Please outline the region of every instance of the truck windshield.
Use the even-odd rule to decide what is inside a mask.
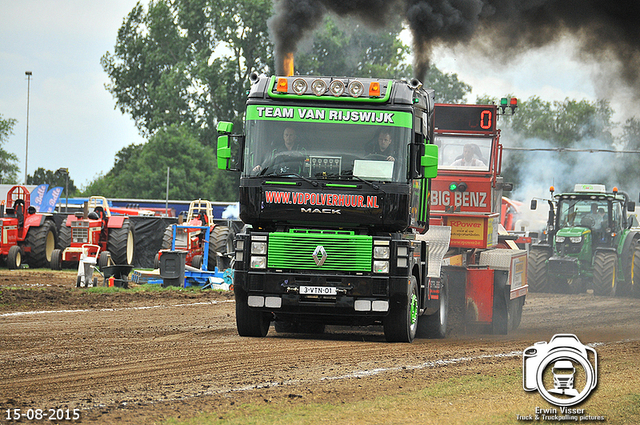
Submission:
[[[243,175],[248,177],[271,176],[299,176],[312,179],[363,179],[369,181],[407,182],[407,166],[408,146],[411,141],[411,129],[407,127],[384,125],[349,123],[323,121],[315,122],[300,122],[276,120],[246,120],[246,133],[245,156]]]
[[[454,170],[489,171],[492,143],[493,138],[483,137],[465,137],[459,136],[437,135],[435,144],[439,145],[439,169]]]

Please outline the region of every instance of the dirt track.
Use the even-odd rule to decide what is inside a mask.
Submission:
[[[521,368],[521,351],[536,341],[547,340],[556,333],[574,333],[585,343],[605,343],[598,349],[607,352],[624,349],[637,355],[640,350],[640,300],[602,298],[587,294],[576,296],[533,294],[528,297],[520,329],[507,336],[471,335],[445,340],[417,340],[412,344],[386,344],[380,328],[329,328],[326,334],[318,336],[276,334],[272,327],[266,339],[240,338],[236,332],[232,294],[207,291],[188,293],[183,292],[96,294],[73,288],[75,274],[70,272],[14,271],[1,270],[0,275],[0,411],[2,424],[6,409],[80,409],[82,422],[147,424],[169,417],[188,417],[203,411],[227,412],[240,403],[259,400],[298,403],[359,400],[457,376],[490,374],[497,365]],[[465,409],[477,408],[480,414],[485,407],[466,400]],[[523,392],[521,386],[512,392]]]

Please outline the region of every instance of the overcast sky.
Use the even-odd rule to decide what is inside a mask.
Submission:
[[[19,156],[19,180],[23,181],[26,149],[27,81],[24,71],[31,71],[27,171],[30,175],[39,167],[51,170],[66,167],[77,186],[85,186],[101,173],[105,173],[112,168],[116,152],[130,144],[143,142],[131,118],[114,109],[115,101],[103,86],[109,80],[100,65],[100,58],[108,51],[113,52],[118,30],[126,16],[136,4],[136,0],[113,0],[101,2],[81,0],[25,0],[18,2],[5,0],[1,3],[0,24],[0,114],[5,118],[16,118],[18,122],[4,149]],[[508,64],[480,62],[467,53],[436,49],[432,60],[443,72],[456,72],[460,79],[473,87],[473,92],[468,100],[474,102],[477,95],[487,94],[496,97],[510,93],[522,99],[538,94],[543,100],[583,99],[594,100],[598,95],[591,80],[596,68],[573,59],[570,39],[561,43],[518,58]],[[617,103],[611,104],[617,111]]]

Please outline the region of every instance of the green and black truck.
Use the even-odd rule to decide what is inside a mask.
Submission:
[[[437,175],[438,149],[433,142],[434,94],[417,81],[363,78],[288,76],[268,76],[253,74],[246,106],[244,133],[235,135],[231,123],[218,123],[218,168],[240,172],[239,194],[240,216],[248,229],[235,237],[234,285],[237,328],[241,336],[266,336],[272,321],[277,331],[321,333],[329,325],[382,325],[386,341],[410,342],[420,333],[443,336],[447,315],[444,309],[446,291],[438,276],[428,276],[429,244],[424,237],[429,225],[430,179]]]

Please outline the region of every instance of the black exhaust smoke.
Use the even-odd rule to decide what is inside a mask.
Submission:
[[[640,2],[613,0],[365,0],[275,0],[275,13],[269,23],[275,46],[277,73],[281,72],[284,53],[295,53],[298,42],[320,25],[324,14],[330,11],[342,16],[347,15],[360,19],[364,24],[376,28],[382,27],[391,15],[403,14],[413,35],[414,61],[414,77],[423,80],[429,67],[432,48],[437,45],[458,46],[477,49],[478,53],[489,58],[503,60],[533,48],[545,46],[566,36],[576,39],[582,59],[599,62],[604,66],[617,64],[612,80],[619,76],[640,96]]]

